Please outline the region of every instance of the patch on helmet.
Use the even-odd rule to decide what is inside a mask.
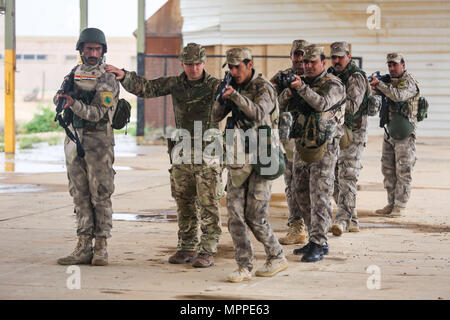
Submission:
[[[113,106],[114,99],[113,97],[113,93],[111,92],[102,92],[101,95],[101,100],[103,105],[108,108]]]

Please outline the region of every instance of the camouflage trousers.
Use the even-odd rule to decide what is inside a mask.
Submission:
[[[396,140],[391,137],[388,138],[387,134],[385,132],[382,149],[382,156],[381,160],[382,166],[382,173],[384,177],[384,186],[387,191],[388,204],[405,208],[410,197],[413,167],[414,167],[416,160],[416,147],[415,143],[416,139],[414,135],[411,135],[407,138],[403,140]]]
[[[293,182],[293,162],[286,160],[286,169],[284,174],[284,178],[286,187],[285,190],[288,207],[289,211],[288,224],[289,225],[294,222],[299,220],[303,220],[303,219],[294,197],[292,184]]]
[[[345,223],[347,228],[352,220],[356,224],[358,224],[358,218],[356,208],[357,183],[362,165],[362,153],[365,147],[367,140],[367,129],[361,129],[353,131],[353,141],[346,149],[340,149],[335,171],[334,192],[333,196],[338,208],[335,217],[335,222],[341,222]]]
[[[69,182],[69,191],[73,199],[77,220],[77,236],[84,235],[94,237],[104,237],[109,238],[112,227],[112,207],[111,196],[114,191],[114,178],[115,172],[113,168],[114,158],[114,147],[106,137],[105,133],[99,133],[83,134],[82,144],[85,151],[85,157],[81,158],[77,156],[73,157],[74,145],[67,137],[65,147],[67,174]]]
[[[223,189],[221,175],[221,166],[218,164],[182,164],[178,165],[172,165],[170,172],[171,187],[172,195],[177,204],[178,222],[178,241],[177,250],[190,251],[198,250],[199,253],[215,254],[217,250],[217,246],[221,232],[220,199],[223,195]],[[202,232],[199,243],[198,235],[199,219]]]
[[[328,239],[327,234],[328,230],[331,225],[332,213],[332,207],[331,200],[333,193],[335,176],[334,175],[339,149],[339,137],[334,138],[327,146],[323,158],[319,161],[308,164],[301,159],[297,149],[294,154],[293,175],[294,182],[293,188],[298,207],[302,215],[308,229],[309,237],[309,241],[323,246]]]
[[[283,249],[269,224],[267,218],[269,211],[269,204],[271,192],[271,181],[264,179],[253,171],[246,182],[239,187],[233,186],[230,174],[228,174],[227,193],[228,229],[231,235],[235,249],[235,259],[239,267],[244,267],[251,271],[253,268],[254,252],[248,228],[250,229],[257,240],[263,244],[268,259],[279,258],[284,257]]]

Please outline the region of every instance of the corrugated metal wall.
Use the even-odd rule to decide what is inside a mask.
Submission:
[[[246,45],[269,44],[290,44],[293,39],[303,38],[315,43],[329,43],[340,40],[351,42],[353,55],[363,57],[363,68],[369,73],[379,70],[387,74],[385,57],[388,52],[399,51],[405,55],[407,69],[420,81],[422,94],[428,98],[430,103],[429,119],[419,124],[418,134],[427,136],[450,135],[450,1],[388,0],[375,1],[339,0],[296,1],[292,0],[231,0],[225,1],[181,0],[181,7],[184,23],[182,32],[184,43],[197,42],[206,45]],[[367,26],[367,20],[371,14],[366,12],[368,5],[377,4],[381,10],[381,29],[369,30]],[[371,117],[371,132],[380,133],[376,128],[377,119]]]

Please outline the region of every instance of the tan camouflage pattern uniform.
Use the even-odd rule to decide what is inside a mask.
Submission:
[[[324,245],[327,241],[327,232],[331,224],[332,210],[331,199],[334,187],[334,173],[339,150],[339,141],[342,135],[342,129],[344,105],[332,111],[328,111],[323,113],[328,120],[324,122],[331,126],[324,155],[322,159],[316,162],[308,163],[302,160],[297,147],[294,152],[293,174],[294,178],[294,190],[297,203],[308,229],[309,241],[319,245]],[[330,74],[329,75],[325,69],[322,74],[313,79],[306,78],[301,85],[295,88],[299,96],[305,100],[310,107],[319,112],[323,112],[340,102],[345,98],[345,88],[340,79]],[[304,59],[318,60],[319,53],[315,53],[316,49],[323,52],[323,48],[311,46],[306,48]],[[302,144],[302,138],[296,138],[296,146]],[[316,85],[322,82],[321,86]]]
[[[334,190],[334,198],[338,208],[335,217],[335,222],[344,223],[344,230],[348,228],[351,222],[358,226],[358,218],[356,208],[357,183],[362,165],[362,153],[366,145],[368,137],[367,131],[368,127],[368,123],[367,119],[368,113],[364,112],[356,121],[353,121],[353,140],[348,147],[340,150],[339,157],[337,162],[335,175],[336,175]],[[360,108],[366,92],[370,92],[370,86],[366,77],[362,73],[353,72],[345,83],[347,96],[346,103],[345,112],[354,115]],[[352,60],[345,69],[349,69],[354,62]],[[343,81],[341,74],[337,74]]]
[[[284,252],[267,219],[269,212],[269,205],[271,193],[271,181],[265,179],[254,171],[249,163],[243,164],[227,164],[228,173],[227,190],[228,228],[234,243],[236,261],[239,267],[247,268],[250,272],[253,268],[254,252],[248,228],[250,229],[257,240],[263,244],[268,260],[273,259],[284,258]],[[276,106],[276,92],[272,85],[253,69],[253,76],[249,82],[240,86],[230,97],[235,104],[245,115],[248,119],[254,122],[254,126],[250,130],[256,130],[257,126],[266,125],[272,127],[271,113]],[[213,121],[221,121],[232,111],[217,101],[214,104],[212,117]],[[271,143],[277,143],[274,138]],[[241,128],[238,123],[237,128]]]
[[[399,102],[404,101],[408,102],[408,119],[414,128],[412,134],[408,137],[402,140],[397,140],[393,138],[385,132],[382,148],[382,156],[381,160],[382,166],[382,173],[384,177],[384,186],[387,192],[388,205],[397,206],[401,208],[405,208],[410,197],[411,192],[412,174],[416,159],[416,137],[418,98],[420,93],[417,81],[405,70],[400,78],[391,78],[391,82],[387,84],[382,82],[378,84],[377,89],[387,97],[389,98],[389,105],[390,109],[389,116],[389,121],[392,117],[392,106],[394,102]]]
[[[178,219],[178,251],[193,251],[198,250],[199,253],[216,254],[217,246],[221,232],[220,207],[220,199],[223,194],[221,178],[221,163],[206,163],[192,164],[173,164],[169,170],[172,194],[177,203]],[[151,98],[172,94],[175,119],[177,129],[187,129],[194,138],[194,121],[202,121],[202,134],[209,128],[218,128],[218,123],[210,121],[214,96],[219,80],[211,76],[205,71],[202,79],[195,81],[189,81],[184,71],[180,75],[148,80],[138,76],[133,72],[127,72],[122,84],[127,91],[140,97]],[[198,231],[199,217],[202,234],[199,243],[198,236]],[[190,153],[194,156],[194,142]]]
[[[114,191],[114,178],[115,172],[113,168],[114,156],[114,134],[111,126],[113,116],[119,97],[119,85],[114,74],[104,71],[104,64],[91,65],[81,64],[75,68],[74,85],[74,104],[70,107],[75,114],[74,119],[79,124],[84,123],[83,128],[76,129],[85,152],[85,158],[77,157],[76,146],[66,135],[64,146],[69,184],[69,192],[73,198],[77,220],[77,236],[102,237],[109,238],[112,227],[112,209],[111,196]],[[89,104],[78,98],[85,92],[91,92],[95,90],[95,94]],[[70,81],[67,75],[64,81]],[[56,104],[56,95],[54,100]]]

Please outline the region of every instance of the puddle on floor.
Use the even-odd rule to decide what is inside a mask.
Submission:
[[[164,212],[161,211],[153,213],[113,213],[112,219],[118,221],[123,221],[146,222],[158,222],[162,223],[171,222],[177,222],[177,216],[176,211],[168,211]]]
[[[47,188],[38,185],[28,184],[0,184],[0,194],[3,193],[15,193],[36,192],[41,192],[47,189]]]
[[[0,151],[0,172],[32,173],[53,172],[66,172],[64,149],[64,144],[50,145],[46,142],[33,144],[33,148],[25,149],[16,148],[15,154],[8,154]],[[140,150],[136,143],[136,137],[121,135],[116,135],[115,140],[116,144],[115,149],[115,157],[133,157],[140,156],[143,154],[138,152]],[[114,166],[115,171],[124,171],[135,170],[131,167],[123,166]]]
[[[57,172],[66,172],[65,155],[64,157],[63,145],[57,145],[51,146],[46,143],[37,143],[35,148],[29,149],[20,149],[14,154],[0,153],[0,172],[30,173]],[[133,168],[125,166],[113,166],[116,171],[125,171],[134,170]]]

